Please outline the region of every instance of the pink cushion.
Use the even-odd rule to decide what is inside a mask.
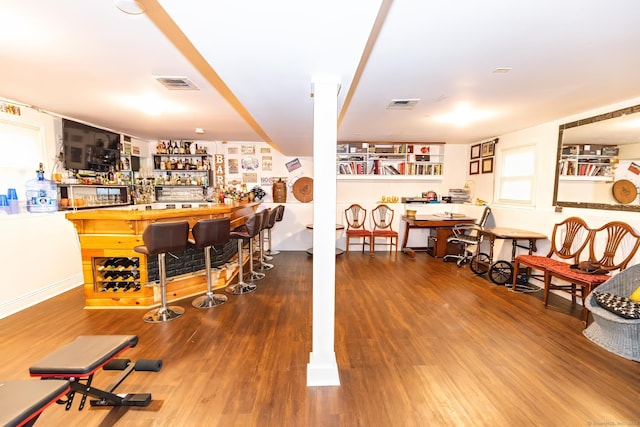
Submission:
[[[592,285],[598,285],[606,281],[612,277],[607,274],[592,274],[580,272],[580,270],[570,268],[570,264],[563,265],[558,265],[552,266],[547,269],[552,275],[559,275],[568,280],[577,282],[578,283],[584,283]]]
[[[390,230],[374,230],[372,233],[377,236],[397,237],[398,235],[398,233],[394,231]]]
[[[370,236],[371,234],[371,232],[367,230],[356,229],[346,230],[346,234],[350,236]]]
[[[519,255],[515,258],[517,262],[535,268],[542,269],[544,270],[554,266],[561,267],[564,265],[570,265],[566,262],[555,259],[549,258],[545,256],[533,255]]]

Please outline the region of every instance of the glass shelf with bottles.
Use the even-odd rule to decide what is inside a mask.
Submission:
[[[155,201],[158,202],[206,202],[206,191],[205,187],[185,186],[155,186]]]
[[[353,142],[338,144],[336,159],[336,172],[339,179],[442,179],[444,159],[444,143],[374,143]]]
[[[156,154],[161,155],[176,155],[180,154],[185,155],[207,155],[207,147],[203,145],[198,146],[196,142],[181,140],[159,140],[156,145]]]
[[[153,157],[154,167],[154,171],[191,171],[206,172],[211,169],[212,156],[205,154],[198,155],[184,154],[154,154]]]
[[[110,207],[128,205],[130,201],[129,196],[129,188],[125,185],[94,185],[72,184],[58,184],[57,188],[58,194],[58,206],[59,210],[73,210],[89,208]]]

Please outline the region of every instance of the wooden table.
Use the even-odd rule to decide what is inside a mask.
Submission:
[[[336,247],[335,252],[336,256],[338,255],[342,255],[345,251],[341,249]],[[340,231],[345,229],[344,225],[340,224],[336,224],[336,231]],[[306,249],[307,254],[312,256],[313,254],[313,247]],[[313,231],[314,226],[312,225],[314,224],[307,224],[306,227],[308,230]]]
[[[405,229],[402,246],[402,249],[408,248],[417,251],[425,251],[435,257],[444,257],[447,253],[447,239],[452,233],[452,229],[456,224],[467,223],[474,223],[476,219],[464,216],[462,217],[454,217],[435,215],[420,215],[412,216],[402,215],[401,219],[405,222]],[[430,228],[430,235],[428,239],[427,246],[409,247],[407,245],[409,230],[418,228]]]
[[[489,239],[490,246],[489,253],[490,259],[493,259],[493,252],[494,244],[496,239],[508,239],[512,241],[512,250],[511,263],[515,258],[517,248],[527,249],[529,254],[531,254],[537,250],[536,241],[540,239],[546,239],[547,235],[531,231],[512,228],[494,227],[496,228],[486,228],[480,232]],[[528,246],[523,246],[518,244],[519,240],[524,240],[528,241]]]
[[[486,228],[480,233],[489,239],[489,244],[488,265],[490,265],[489,272],[490,279],[495,283],[501,285],[512,282],[513,268],[512,263],[516,256],[517,248],[522,248],[528,250],[528,254],[530,255],[537,250],[536,241],[540,239],[546,239],[547,235],[531,231],[512,228],[494,227],[496,228]],[[511,261],[500,260],[493,262],[494,243],[496,239],[509,239],[512,243]],[[520,241],[526,241],[529,243],[525,246],[518,243]],[[480,253],[480,245],[479,244],[476,250],[477,257]],[[520,291],[531,291],[531,289],[527,288]]]

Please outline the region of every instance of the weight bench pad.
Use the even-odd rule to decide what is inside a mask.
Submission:
[[[88,376],[94,372],[125,349],[136,346],[139,337],[133,335],[99,335],[95,336],[79,336],[72,342],[57,350],[29,368],[31,376],[48,377],[67,377]]]
[[[30,380],[12,380],[0,381],[0,425],[5,426],[17,426],[35,417],[49,405],[65,394],[69,389],[69,381],[63,380],[52,380],[42,381],[28,379]]]

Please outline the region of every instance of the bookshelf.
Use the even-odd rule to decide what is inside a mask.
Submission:
[[[338,144],[336,156],[336,171],[338,179],[397,179],[408,178],[441,180],[443,176],[444,152],[445,143],[399,143],[345,142]]]
[[[563,145],[559,167],[559,177],[563,180],[610,180],[613,176],[614,168],[618,154],[618,145],[578,145]]]

